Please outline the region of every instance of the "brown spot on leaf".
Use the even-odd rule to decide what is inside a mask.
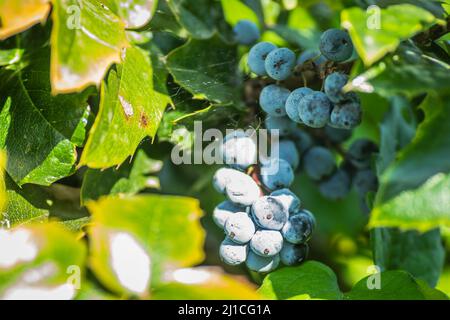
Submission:
[[[148,125],[148,119],[147,115],[143,112],[141,112],[140,117],[140,118],[139,122],[141,127],[146,128]]]

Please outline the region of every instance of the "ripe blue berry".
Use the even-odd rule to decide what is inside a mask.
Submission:
[[[280,230],[284,225],[287,221],[289,213],[287,209],[280,200],[274,197],[270,196],[263,196],[254,203],[252,207],[252,216],[255,222],[259,227],[272,230]]]
[[[246,261],[247,257],[248,249],[248,245],[241,245],[234,242],[230,238],[226,238],[221,244],[219,250],[219,256],[223,262],[229,265],[235,266],[240,264]]]
[[[278,267],[280,260],[280,258],[278,254],[272,257],[263,257],[256,254],[250,250],[247,257],[246,264],[248,268],[252,271],[258,272],[261,273],[266,273],[270,272],[274,270]]]
[[[376,176],[372,169],[364,169],[357,172],[354,178],[353,183],[357,192],[361,195],[365,196],[368,192],[372,191],[374,192],[377,190],[378,186],[378,181]]]
[[[286,111],[287,114],[290,119],[298,123],[303,123],[299,115],[299,108],[301,99],[305,96],[314,92],[311,89],[306,87],[302,87],[295,90],[290,94],[286,101],[285,107]]]
[[[235,204],[230,201],[227,200],[220,203],[220,204],[216,206],[213,212],[213,219],[217,226],[223,229],[227,219],[234,214],[238,212],[242,212],[246,209],[242,207]]]
[[[370,140],[366,139],[358,139],[353,142],[349,148],[347,155],[348,159],[352,165],[359,169],[369,168],[371,163],[372,154],[378,151],[378,148],[376,144]]]
[[[265,61],[268,54],[278,47],[268,42],[260,42],[251,48],[248,57],[248,65],[251,71],[260,76],[266,76],[267,74],[265,67]]]
[[[352,134],[352,130],[335,128],[328,126],[326,126],[324,130],[327,137],[331,142],[336,143],[340,143],[344,142],[350,138]]]
[[[301,156],[311,147],[313,146],[313,141],[310,135],[306,132],[301,129],[297,128],[292,132],[292,138],[294,141],[296,145],[298,151]]]
[[[314,226],[310,217],[310,216],[302,211],[300,211],[291,215],[281,231],[284,238],[287,241],[294,244],[298,244],[307,242],[310,238],[312,234]]]
[[[243,212],[238,212],[229,217],[226,222],[224,230],[226,235],[234,242],[240,244],[244,244],[250,241],[256,231],[255,226],[252,220],[247,213]]]
[[[317,146],[307,151],[303,160],[304,168],[306,173],[311,179],[316,180],[320,180],[325,177],[331,174],[334,170],[336,166],[335,160],[333,154],[327,149],[323,147]]]
[[[286,79],[291,76],[296,63],[296,57],[293,51],[289,49],[285,48],[280,48],[274,50],[267,55],[265,62],[265,66],[267,74],[273,79],[281,81]]]
[[[330,100],[334,103],[339,103],[344,101],[347,99],[346,94],[342,91],[343,87],[347,84],[348,80],[348,76],[342,73],[334,72],[328,76],[325,80],[324,85],[324,89],[326,94]]]
[[[319,47],[322,54],[328,59],[332,61],[339,62],[345,61],[351,57],[353,53],[353,45],[351,40],[348,34],[344,31],[337,29],[329,29],[322,34],[320,41]]]
[[[275,198],[281,202],[289,213],[293,213],[297,211],[300,207],[301,203],[300,199],[291,191],[290,190],[285,188],[286,189],[282,189],[274,191],[270,194],[270,196]]]
[[[295,144],[293,141],[289,140],[280,140],[279,143],[272,145],[272,150],[271,157],[276,158],[282,159],[288,162],[291,166],[293,170],[296,170],[298,166],[300,161],[300,157]],[[278,149],[278,156],[276,153],[276,149]]]
[[[262,165],[260,175],[261,173],[261,179],[264,185],[270,190],[275,190],[289,187],[293,183],[294,179],[294,173],[292,168],[290,164],[286,161],[282,159],[272,158],[268,161]]]
[[[296,129],[296,124],[287,117],[279,117],[267,116],[265,120],[265,125],[267,129],[271,134],[275,134],[278,132],[279,136],[286,136],[288,135]]]
[[[268,115],[276,117],[280,117],[286,115],[285,105],[290,93],[288,89],[281,87],[277,85],[269,85],[264,87],[260,95],[259,102],[261,107]]]
[[[257,230],[250,242],[250,247],[253,252],[261,256],[266,257],[270,257],[278,254],[281,250],[283,246],[283,237],[279,231],[271,230]]]
[[[326,180],[320,183],[319,188],[320,193],[327,199],[335,200],[342,199],[346,197],[350,191],[351,183],[350,177],[346,171],[342,170],[337,170],[333,175]]]
[[[297,61],[297,65],[302,65],[308,62],[312,63],[316,66],[320,66],[327,62],[327,60],[319,51],[313,50],[308,49],[301,53]]]
[[[287,266],[293,266],[298,264],[305,260],[309,252],[309,248],[307,244],[293,244],[285,241],[283,245],[283,247],[280,253],[280,258],[282,263]]]
[[[224,163],[232,167],[239,169],[244,170],[257,162],[257,152],[256,138],[247,136],[243,131],[233,131],[233,133],[229,134],[225,137],[222,145],[220,150]]]
[[[299,114],[300,118],[305,125],[315,128],[321,128],[326,125],[330,118],[330,114],[332,106],[331,102],[325,94],[317,91],[307,95],[301,99],[299,107]]]
[[[246,178],[242,178],[234,180],[227,184],[225,191],[227,196],[229,200],[238,205],[243,206],[249,206],[253,204],[259,197],[261,193],[258,185],[250,176],[246,175]]]
[[[247,175],[246,174],[240,171],[234,169],[226,168],[221,168],[216,171],[216,172],[213,178],[213,185],[216,190],[217,191],[222,194],[225,194],[226,188],[227,185],[232,181],[238,179],[247,179],[242,177]]]
[[[252,21],[246,20],[240,20],[234,27],[233,29],[236,42],[243,45],[251,45],[259,40],[260,36],[260,32],[258,26],[254,23]]]
[[[360,101],[354,93],[348,93],[351,98],[341,103],[335,105],[331,113],[330,118],[329,125],[335,128],[344,129],[352,129],[356,127],[361,123],[362,119],[362,111]]]

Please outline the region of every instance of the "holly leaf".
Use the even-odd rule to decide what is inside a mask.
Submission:
[[[152,299],[157,300],[256,300],[262,298],[255,291],[253,285],[242,279],[231,277],[214,268],[206,267],[198,267],[196,268],[189,268],[174,270],[166,279],[166,283],[160,285],[152,291]]]
[[[141,141],[147,136],[154,137],[165,108],[170,102],[170,97],[163,93],[156,90],[153,78],[154,72],[150,58],[144,51],[136,47],[129,47],[124,54],[124,61],[108,74],[107,80],[103,82],[100,95],[100,105],[96,120],[91,129],[89,137],[80,160],[80,164],[99,169],[111,167],[115,165],[119,165],[132,155]]]
[[[4,169],[5,171],[6,162],[6,158],[5,154],[2,149],[1,151],[0,149],[0,212],[3,212],[4,207],[6,203],[6,191],[5,176]]]
[[[156,173],[162,169],[162,162],[150,158],[140,149],[132,162],[123,165],[119,168],[111,168],[106,170],[88,169],[85,173],[81,190],[82,204],[90,200],[97,200],[102,196],[120,194],[133,195],[147,188],[159,188],[159,180],[156,176],[150,175]]]
[[[188,267],[203,261],[203,250],[204,234],[199,221],[201,214],[198,202],[191,198],[176,197],[155,195],[128,197],[104,197],[95,202],[88,202],[87,206],[93,217],[93,221],[88,230],[90,240],[91,264],[93,271],[104,285],[115,292],[132,295],[147,296],[150,285],[157,285],[161,274],[178,267]],[[126,261],[135,261],[131,265]]]
[[[172,51],[167,58],[167,67],[177,83],[193,94],[195,99],[206,99],[221,105],[227,105],[233,103],[239,103],[239,92],[237,91],[240,81],[237,76],[237,64],[236,47],[225,44],[218,36],[207,40],[190,40],[184,45]]]
[[[81,146],[84,142],[87,120],[90,111],[87,101],[88,93],[52,96],[49,78],[49,57],[50,49],[46,43],[47,30],[37,27],[17,37],[18,49],[26,51],[19,63],[0,70],[0,90],[3,94],[0,98],[0,147],[6,150],[8,159],[7,172],[19,186],[28,183],[48,185],[73,173],[76,159],[76,146]]]
[[[51,8],[49,0],[16,0],[12,1],[8,0],[0,0],[0,40],[3,40],[7,38],[23,31],[38,23],[45,23]]]
[[[54,300],[72,299],[76,296],[78,287],[82,285],[86,254],[86,249],[84,243],[77,240],[73,234],[54,224],[45,224],[18,228],[8,231],[0,229],[0,241],[2,249],[0,263],[0,299],[19,299]]]
[[[146,25],[151,19],[156,9],[158,0],[100,0],[118,16],[122,18],[125,22],[126,28],[135,29],[140,28]]]
[[[341,23],[344,28],[348,29],[356,50],[366,66],[369,66],[382,58],[389,52],[393,52],[397,48],[401,41],[405,40],[418,33],[437,21],[435,17],[428,11],[416,6],[408,4],[402,4],[400,5],[394,5],[380,10],[380,12],[367,13],[367,11],[357,7],[346,9],[341,12]],[[401,25],[397,22],[401,20]]]
[[[221,0],[222,7],[224,12],[225,19],[229,24],[233,26],[237,24],[241,20],[248,20],[253,22],[257,25],[261,24],[260,23],[259,19],[256,13],[249,7],[243,2],[239,0]]]
[[[389,228],[377,228],[372,230],[371,237],[375,264],[380,267],[382,271],[391,270],[404,270],[410,273],[416,278],[424,280],[433,288],[436,284],[443,269],[445,255],[445,251],[442,244],[441,235],[439,229],[435,229],[423,234],[416,231],[409,231],[403,232],[397,229]]]
[[[91,85],[99,85],[112,63],[119,63],[123,48],[129,46],[126,36],[123,21],[119,18],[109,9],[99,1],[85,0],[54,0],[52,14],[53,26],[51,40],[52,55],[51,64],[51,80],[53,93],[63,93],[80,91]]]
[[[387,271],[367,277],[361,280],[354,286],[350,292],[345,295],[345,299],[356,300],[448,300],[448,297],[442,292],[429,286],[421,280],[416,279],[406,272],[402,271]],[[378,282],[380,287],[369,288],[368,284],[374,285]],[[375,280],[377,276],[379,279]]]
[[[282,268],[271,273],[265,277],[261,286],[258,291],[264,298],[271,299],[292,299],[296,300],[315,299],[332,299],[330,300],[342,299],[342,292],[340,291],[335,273],[327,266],[315,261],[308,261],[297,267],[288,267]]]

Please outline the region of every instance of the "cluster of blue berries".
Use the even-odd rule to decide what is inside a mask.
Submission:
[[[221,155],[228,166],[220,168],[214,175],[213,184],[217,191],[226,195],[227,199],[218,205],[213,211],[213,219],[218,226],[224,230],[226,237],[220,246],[220,257],[227,265],[237,265],[245,263],[249,269],[256,272],[265,273],[272,271],[277,268],[280,263],[290,266],[298,264],[306,258],[309,249],[307,243],[311,236],[316,224],[314,216],[308,211],[302,208],[300,199],[289,189],[294,180],[294,168],[298,159],[282,157],[272,157],[266,158],[257,165],[258,151],[254,139],[239,131],[226,136],[221,147]]]

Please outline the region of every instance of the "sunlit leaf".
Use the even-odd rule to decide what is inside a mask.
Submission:
[[[118,16],[122,18],[126,23],[126,28],[139,28],[145,26],[152,18],[157,5],[158,0],[100,0]]]

